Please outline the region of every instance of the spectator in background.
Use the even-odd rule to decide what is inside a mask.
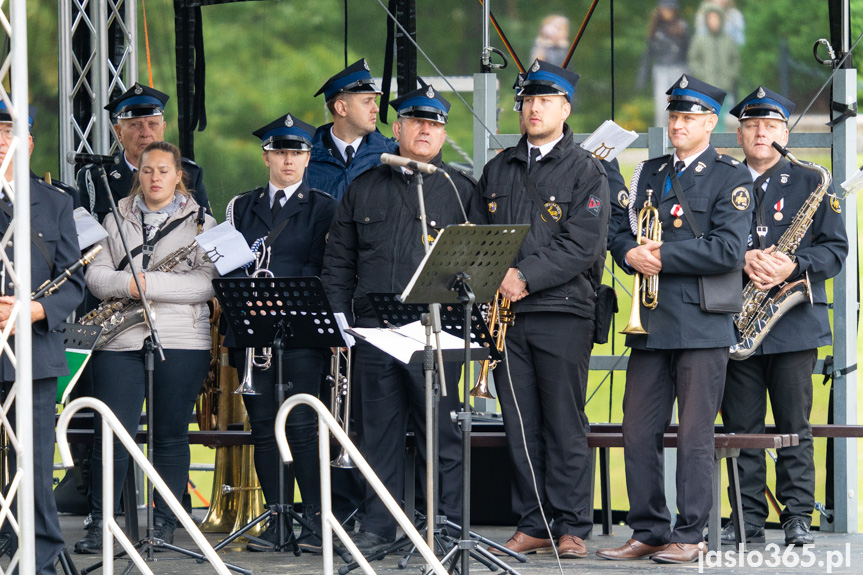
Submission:
[[[705,20],[705,15],[708,8],[712,5],[718,6],[724,10],[725,15],[723,27],[724,32],[733,38],[738,47],[742,48],[745,43],[745,21],[743,15],[740,10],[736,8],[734,0],[704,0],[697,12],[695,18],[695,34],[698,36],[707,34],[708,29]]]
[[[538,59],[563,67],[570,45],[569,37],[570,31],[568,18],[560,15],[549,15],[542,20],[540,30],[535,40],[531,53],[530,60],[534,61]]]
[[[658,0],[649,22],[647,48],[644,54],[637,78],[637,88],[640,92],[646,87],[648,70],[651,74],[655,107],[655,115],[654,126],[667,126],[667,114],[665,110],[667,102],[665,90],[687,71],[686,62],[690,38],[689,25],[680,17],[678,0]]]
[[[736,89],[740,68],[740,54],[739,49],[733,38],[724,31],[723,26],[724,13],[722,8],[711,3],[705,3],[704,10],[704,17],[708,32],[704,35],[694,37],[690,49],[688,59],[690,69],[697,72],[705,81],[727,92],[727,95],[715,132],[725,132],[725,116],[728,109],[736,104]]]

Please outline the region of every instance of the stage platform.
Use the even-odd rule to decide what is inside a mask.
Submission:
[[[816,545],[811,549],[811,557],[799,548],[789,551],[784,547],[784,534],[780,529],[768,530],[766,543],[750,545],[742,567],[736,555],[730,556],[731,547],[724,548],[721,556],[707,559],[702,571],[714,574],[768,573],[781,575],[834,573],[848,575],[863,573],[863,534],[845,535],[815,532]],[[621,573],[691,574],[700,572],[698,563],[678,566],[657,564],[649,560],[614,562],[601,559],[593,555],[597,549],[621,545],[629,538],[630,528],[617,524],[611,537],[601,535],[601,526],[596,526],[593,537],[587,541],[589,555],[586,559],[561,561],[563,572],[568,574]],[[250,570],[256,575],[313,575],[322,573],[322,562],[320,556],[304,554],[298,558],[290,553],[257,553],[223,550],[220,554],[225,561]],[[211,567],[171,552],[160,552],[155,554],[157,560],[149,564],[155,574],[201,575],[215,573]],[[554,555],[529,555],[527,563],[510,562],[521,575],[547,575],[560,572]],[[399,554],[371,564],[378,573],[394,575],[418,572],[422,564],[421,558],[412,558],[405,571],[398,568]],[[84,535],[81,516],[60,516],[64,536],[70,548]],[[475,526],[474,530],[496,541],[503,542],[512,534],[514,528]],[[72,560],[79,570],[95,563],[99,556],[71,554]],[[192,547],[191,538],[181,529],[176,532],[175,545]],[[492,572],[473,560],[470,568],[473,575],[482,575]],[[125,559],[115,561],[115,573],[121,573],[126,564]],[[217,534],[209,534],[208,539],[214,543],[222,537]],[[142,512],[140,519],[142,527],[146,520]],[[343,563],[336,557],[336,568]],[[761,567],[754,565],[761,558]],[[358,575],[362,570],[352,571]],[[734,560],[734,566],[727,565]]]

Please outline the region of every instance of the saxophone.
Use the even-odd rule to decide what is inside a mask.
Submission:
[[[734,360],[745,360],[754,353],[777,322],[793,307],[807,300],[812,304],[812,297],[808,274],[801,279],[781,284],[773,295],[768,297],[771,290],[758,289],[750,280],[744,288],[742,312],[734,315],[734,321],[741,335],[741,342],[730,347],[730,358]],[[828,169],[818,164],[801,161],[781,146],[775,143],[774,147],[792,163],[802,168],[814,171],[819,174],[821,181],[792,221],[789,227],[776,244],[774,251],[788,256],[793,262],[796,258],[795,254],[800,242],[811,225],[816,212],[832,182],[832,177]]]

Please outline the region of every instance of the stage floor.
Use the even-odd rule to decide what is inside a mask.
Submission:
[[[767,543],[750,545],[742,566],[737,555],[728,553],[730,547],[724,548],[722,556],[707,557],[702,570],[715,574],[757,572],[783,575],[833,573],[848,575],[863,573],[863,534],[843,535],[815,532],[816,546],[805,552],[799,548],[789,551],[784,546],[784,536],[782,530],[767,530]],[[698,563],[679,566],[657,564],[649,560],[618,562],[604,560],[593,555],[597,549],[621,545],[629,538],[630,528],[617,524],[611,537],[601,535],[601,526],[596,526],[593,537],[587,541],[589,555],[586,559],[561,561],[564,573],[637,573],[688,574],[700,572]],[[322,573],[322,562],[320,556],[304,554],[298,558],[290,553],[257,553],[223,550],[220,554],[224,561],[250,570],[256,575],[309,575]],[[155,553],[156,561],[148,564],[155,574],[199,575],[214,573],[212,567],[172,552]],[[554,555],[530,555],[526,563],[509,562],[520,575],[545,575],[559,571]],[[61,516],[61,524],[66,542],[71,549],[76,541],[84,535],[81,516]],[[378,573],[396,575],[409,572],[399,569],[397,565],[402,556],[397,554],[371,564]],[[474,530],[498,542],[504,542],[513,532],[513,528],[476,526]],[[72,560],[79,570],[95,563],[101,557],[71,553]],[[192,540],[183,529],[176,531],[175,545],[191,548]],[[478,575],[491,572],[477,561],[471,561],[470,572]],[[415,573],[422,565],[421,557],[410,559],[406,569]],[[116,560],[115,571],[120,574],[127,564],[127,560]],[[210,542],[216,542],[224,535],[208,534]],[[143,531],[146,519],[142,512],[140,519]],[[336,556],[336,569],[344,563]]]

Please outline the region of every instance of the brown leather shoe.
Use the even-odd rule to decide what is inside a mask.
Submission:
[[[560,537],[558,543],[558,553],[560,558],[575,559],[587,557],[587,551],[583,539],[573,535],[567,534]]]
[[[596,552],[596,555],[602,558],[616,561],[633,560],[644,558],[648,558],[659,552],[664,551],[669,545],[652,546],[645,544],[634,539],[631,539],[623,545],[617,548],[613,548],[601,549]]]
[[[672,543],[664,550],[653,555],[652,558],[656,563],[678,564],[695,562],[701,553],[707,553],[707,548],[705,544],[703,542],[696,544]]]
[[[550,539],[545,539],[532,537],[518,530],[503,546],[517,553],[529,554],[536,553],[550,553],[554,550]],[[494,555],[505,556],[506,554],[494,547],[489,547],[488,551]]]

